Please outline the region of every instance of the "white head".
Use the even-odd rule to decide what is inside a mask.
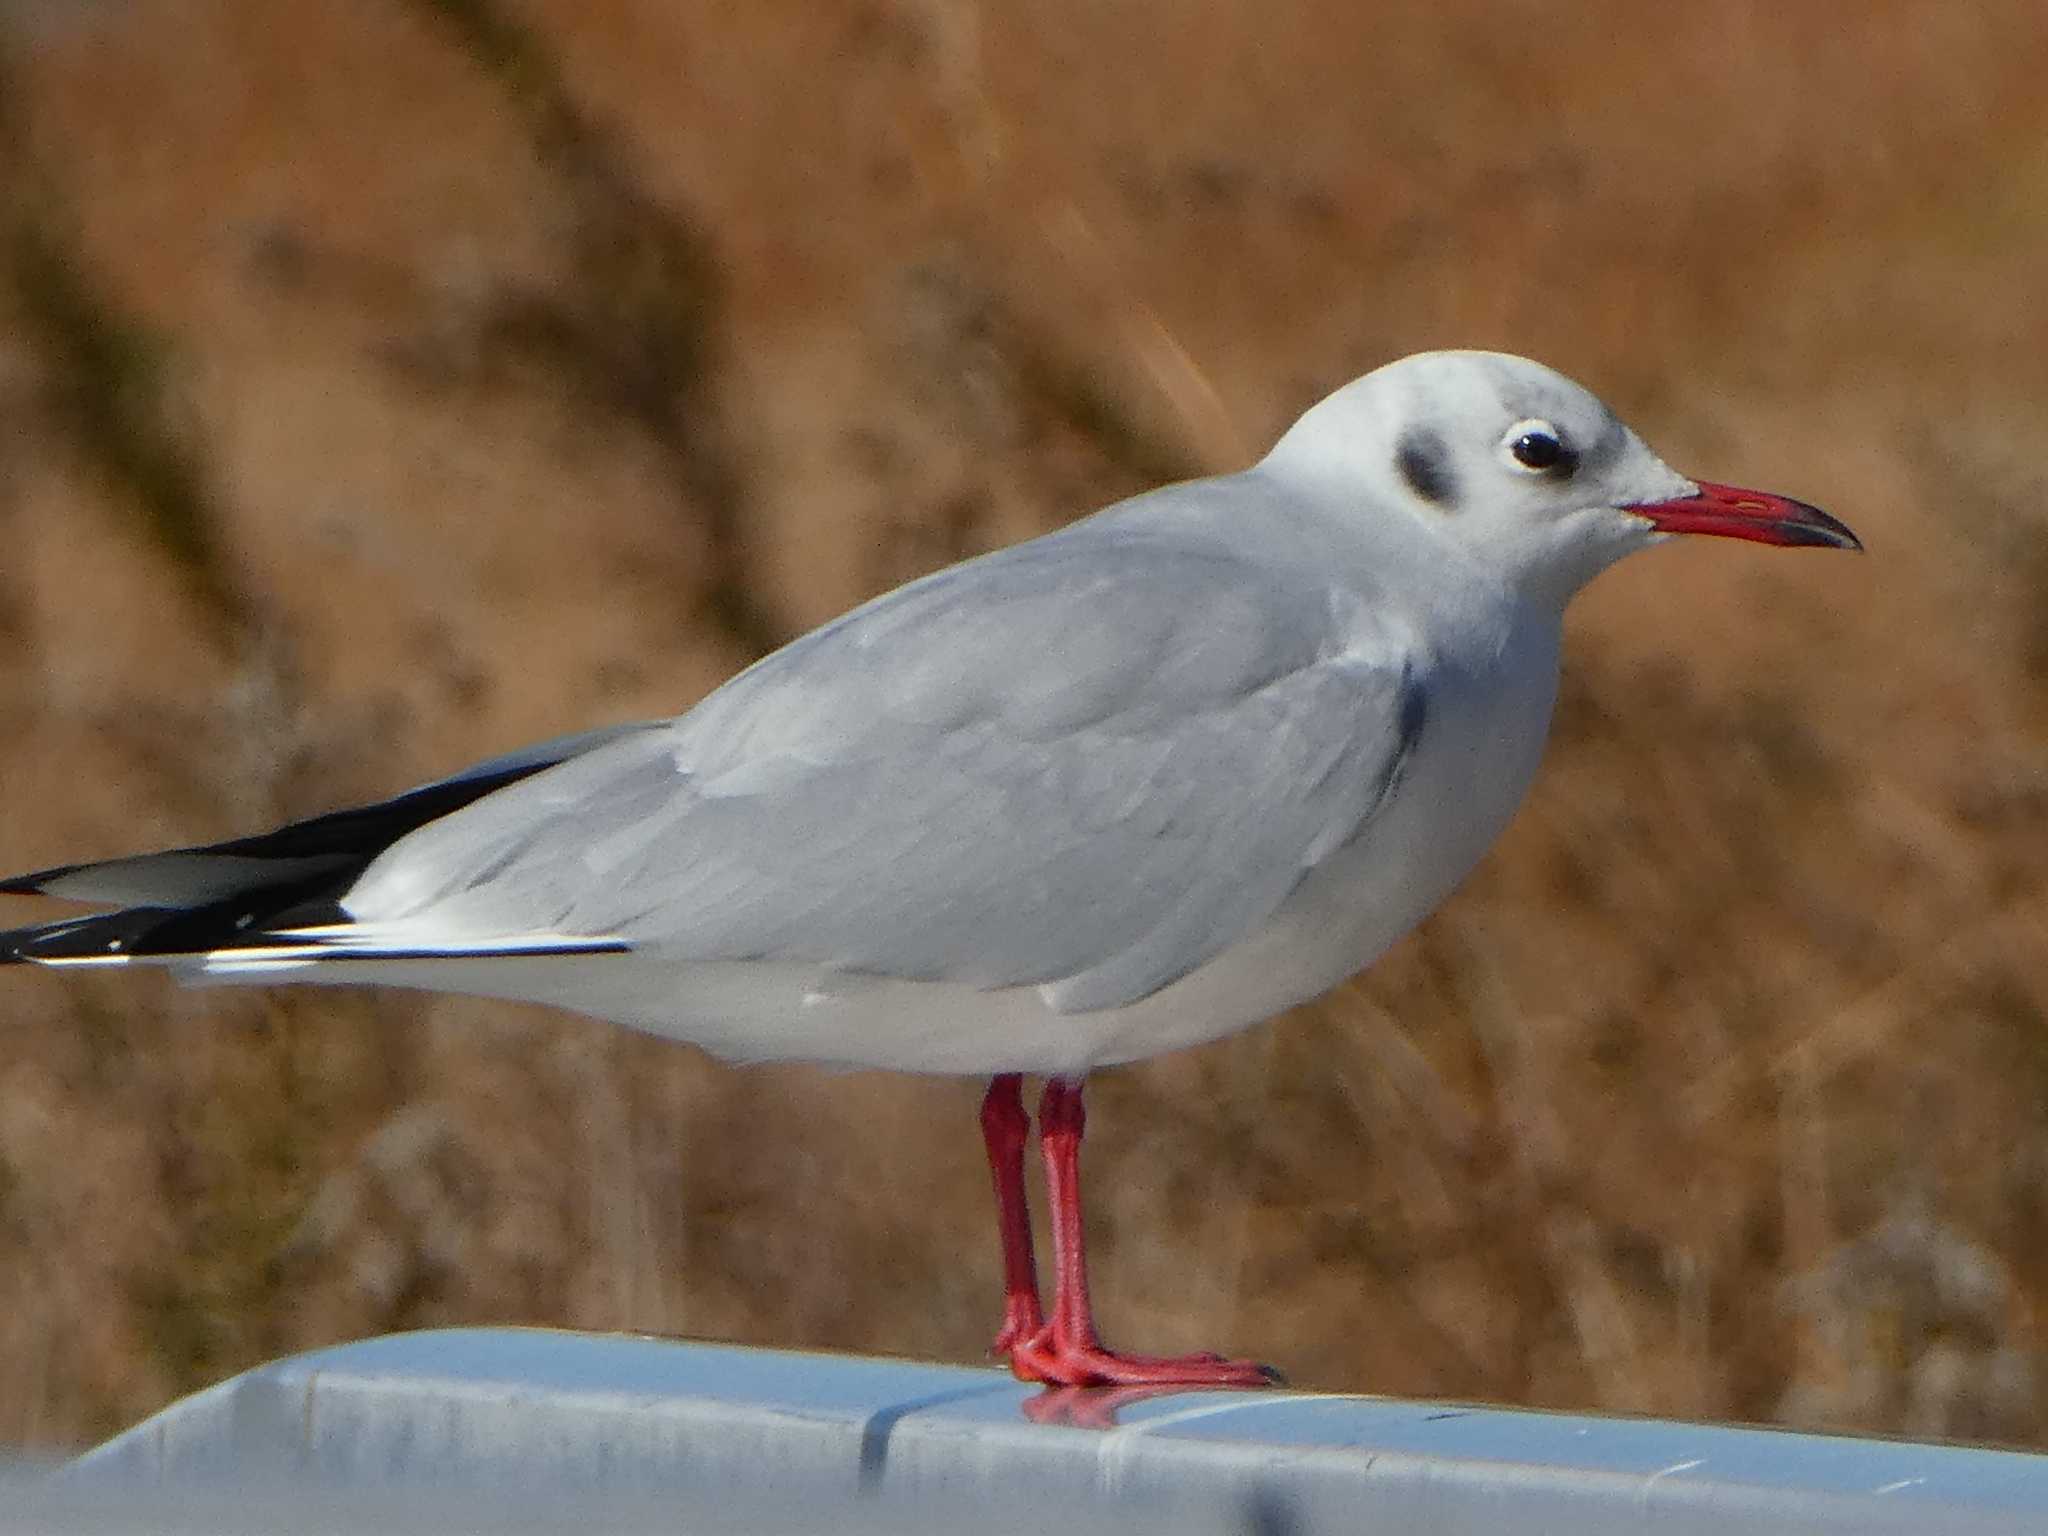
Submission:
[[[1265,463],[1285,473],[1314,477],[1369,496],[1377,509],[1408,518],[1531,595],[1561,606],[1583,583],[1622,556],[1681,532],[1716,534],[1784,545],[1859,547],[1850,530],[1816,509],[1788,498],[1688,479],[1668,467],[1595,396],[1566,377],[1528,359],[1500,353],[1450,351],[1413,355],[1368,374],[1309,409],[1275,446]]]

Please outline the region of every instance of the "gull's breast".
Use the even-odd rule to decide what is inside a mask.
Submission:
[[[1539,766],[1557,690],[1558,627],[1535,614],[1520,617],[1502,642],[1470,655],[1440,655],[1430,677],[1426,718],[1415,749],[1387,801],[1358,836],[1309,873],[1265,926],[1166,989],[1103,1018],[1102,1064],[1128,1060],[1221,1037],[1314,997],[1363,970],[1442,903],[1492,846],[1518,809]]]

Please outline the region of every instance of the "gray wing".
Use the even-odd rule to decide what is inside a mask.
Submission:
[[[948,980],[984,987],[1038,984],[1067,1012],[1117,1006],[1154,992],[1263,923],[1310,868],[1358,835],[1384,799],[1422,725],[1420,661],[1384,625],[1314,572],[1266,567],[1237,553],[1095,524],[974,561],[890,594],[744,672],[664,733],[622,740],[499,792],[395,844],[343,901],[363,921],[615,936],[701,960],[780,959],[893,977]]]

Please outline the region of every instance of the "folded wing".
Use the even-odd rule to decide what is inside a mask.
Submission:
[[[1387,625],[1312,572],[1250,566],[1239,553],[1098,527],[1099,532],[1024,545],[902,589],[766,659],[664,731],[617,741],[493,793],[395,842],[342,899],[349,917],[393,945],[489,944],[522,934],[583,935],[661,949],[678,960],[796,960],[843,971],[994,987],[1038,984],[1059,1009],[1079,1012],[1134,1001],[1185,973],[1267,920],[1309,869],[1369,828],[1425,722],[1423,664]]]

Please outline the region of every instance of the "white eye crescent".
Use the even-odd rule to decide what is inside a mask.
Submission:
[[[1516,468],[1527,473],[1566,476],[1575,469],[1578,456],[1561,431],[1549,422],[1539,419],[1527,419],[1510,428],[1502,442],[1503,452]]]

